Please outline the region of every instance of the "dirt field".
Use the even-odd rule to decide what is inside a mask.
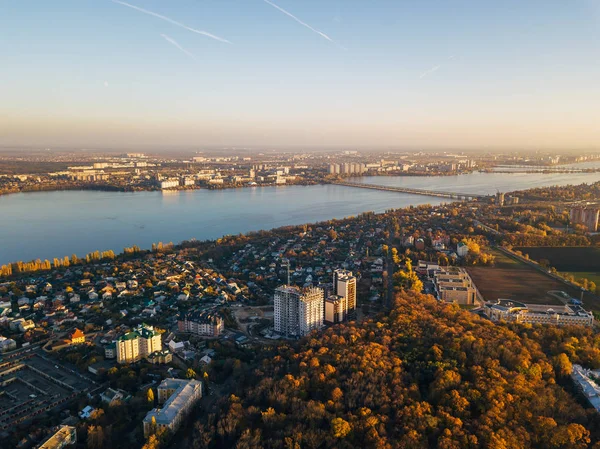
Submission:
[[[491,301],[501,298],[536,304],[562,304],[559,300],[546,293],[553,290],[564,291],[576,298],[580,299],[580,290],[568,287],[559,281],[547,276],[523,263],[512,259],[501,253],[496,252],[496,267],[471,267],[467,269],[477,287],[486,300]],[[591,297],[584,297],[584,307],[593,310],[600,310],[600,303],[591,300]]]

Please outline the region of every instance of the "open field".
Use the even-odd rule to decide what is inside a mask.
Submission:
[[[513,251],[520,251],[524,254],[528,254],[531,260],[539,261],[545,259],[550,262],[550,266],[554,267],[560,272],[585,272],[600,273],[600,248],[596,247],[514,247]]]
[[[567,276],[571,275],[574,276],[575,280],[583,279],[584,278],[588,280],[589,281],[593,282],[598,286],[600,286],[600,271],[596,272],[579,272],[571,271],[569,272],[561,272],[562,275]]]
[[[569,287],[561,282],[521,262],[511,258],[499,252],[494,252],[496,263],[496,267],[468,267],[467,270],[486,301],[494,301],[500,298],[514,300],[527,303],[556,305],[563,304],[557,299],[547,293],[554,290],[564,291],[579,300],[581,294],[579,289]],[[600,302],[593,300],[587,294],[584,298],[584,308],[600,311]]]

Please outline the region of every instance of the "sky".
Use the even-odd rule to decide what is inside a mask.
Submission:
[[[0,0],[0,145],[89,148],[215,146],[325,146],[478,149],[600,149],[600,0],[455,0],[451,1],[405,0]]]

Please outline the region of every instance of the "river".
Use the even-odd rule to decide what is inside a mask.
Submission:
[[[387,209],[423,204],[439,204],[448,200],[441,198],[329,185],[303,186],[260,187],[212,191],[202,190],[175,192],[135,192],[63,191],[15,194],[0,196],[0,264],[20,260],[42,259],[69,256],[74,253],[81,256],[96,250],[113,250],[120,253],[124,247],[136,244],[143,248],[149,248],[153,242],[177,242],[193,238],[201,240],[218,238],[226,234],[233,234],[288,225],[317,222],[333,218],[341,218],[367,211],[381,212]],[[357,179],[374,184],[407,186],[452,192],[494,194],[497,190],[504,191],[559,184],[573,184],[600,180],[600,173],[580,174],[492,174],[473,173],[468,175],[441,177],[366,177]]]

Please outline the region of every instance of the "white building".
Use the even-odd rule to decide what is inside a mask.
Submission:
[[[580,306],[571,304],[561,305],[548,305],[526,304],[506,299],[500,299],[495,303],[486,303],[484,309],[487,316],[493,321],[503,321],[534,324],[546,324],[559,326],[568,325],[577,325],[593,327],[594,323],[594,318],[592,313],[585,310]]]
[[[302,289],[297,287],[284,285],[275,290],[274,301],[274,317],[275,331],[283,335],[290,336],[305,336],[313,330],[318,330],[323,326],[324,310],[324,293],[322,289],[314,287],[310,287]]]
[[[188,380],[168,378],[162,381],[158,388],[158,402],[163,406],[160,408],[156,408],[149,412],[143,420],[144,434],[146,437],[152,433],[163,429],[172,431],[176,431],[197,402],[202,398],[202,382],[195,380]]]

